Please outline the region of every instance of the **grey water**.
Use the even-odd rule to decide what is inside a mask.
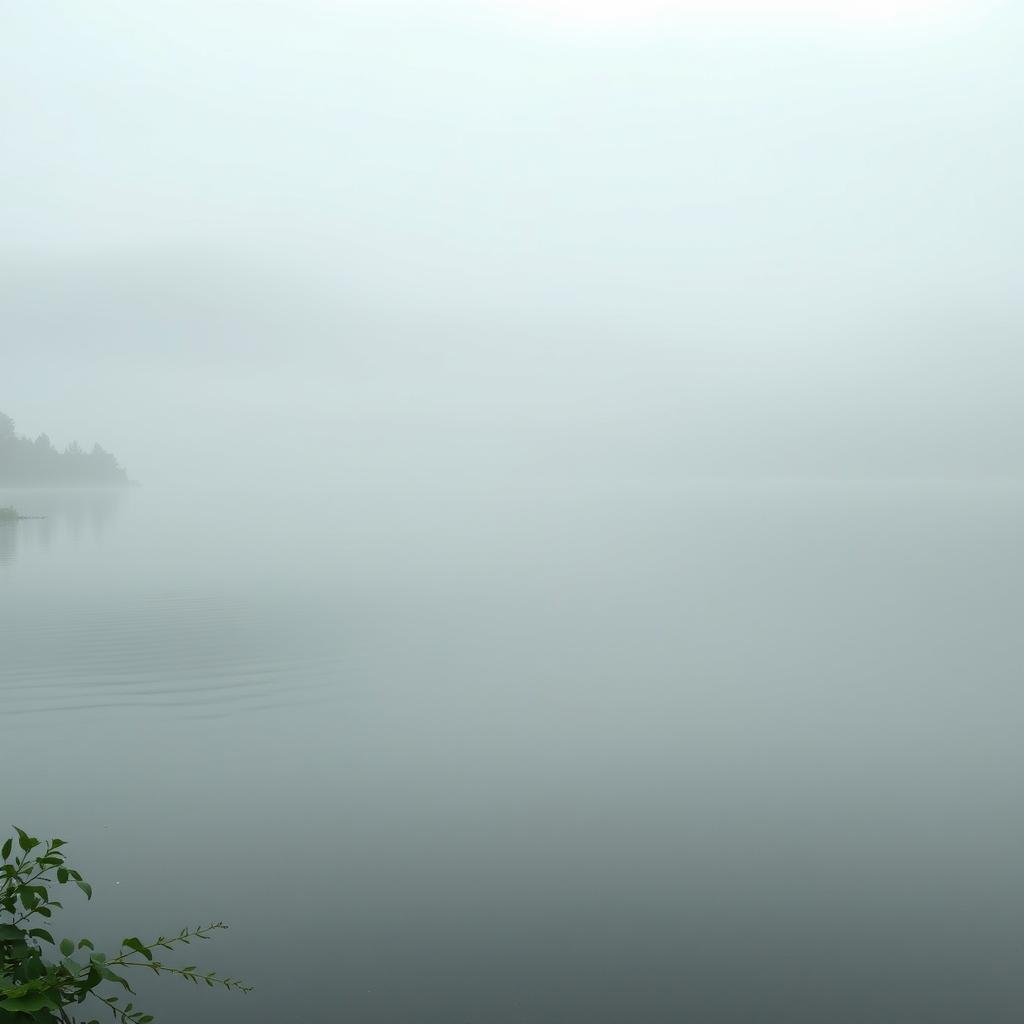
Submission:
[[[93,904],[70,897],[60,931],[113,942],[219,919],[232,928],[188,958],[257,985],[248,997],[142,978],[142,1004],[162,1020],[212,1024],[326,1020],[378,1024],[601,1024],[605,1022],[1010,1022],[1024,1014],[1024,814],[1022,808],[1024,486],[1000,481],[702,481],[674,485],[611,480],[581,484],[319,486],[0,493],[0,502],[48,518],[0,525],[0,749],[6,766],[3,811],[15,825],[71,839],[70,856],[94,883]]]

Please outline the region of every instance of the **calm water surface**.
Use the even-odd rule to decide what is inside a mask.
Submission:
[[[0,685],[5,821],[64,836],[97,890],[91,908],[71,897],[63,932],[112,940],[223,918],[233,929],[202,949],[200,962],[256,983],[248,998],[147,982],[145,1004],[168,1023],[351,1021],[355,1024],[608,1024],[612,1022],[1018,1022],[1024,1012],[1024,685],[1024,489],[1010,484],[706,484],[675,488],[611,484],[597,486],[399,487],[183,493],[151,487],[120,493],[0,493],[0,501],[49,518],[0,526]]]

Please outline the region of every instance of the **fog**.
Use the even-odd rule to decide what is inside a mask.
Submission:
[[[5,4],[0,19],[0,413],[0,527],[0,819],[65,838],[96,892],[88,906],[73,892],[55,932],[108,942],[222,917],[233,926],[199,961],[257,986],[248,998],[144,982],[139,1004],[168,1022],[271,1024],[319,1019],[375,1024],[873,1024],[1019,1021],[1023,1004],[1024,830],[1019,812],[1024,494],[1024,361],[1016,246],[1023,227],[1021,11],[1009,3],[841,0],[491,0],[349,3],[344,0],[67,0]],[[96,490],[64,484],[122,477],[108,451],[140,486]]]
[[[1016,119],[1024,81],[1012,43],[1021,21],[1011,5],[934,7],[856,19],[825,3],[819,13],[672,10],[624,21],[578,18],[570,5],[516,12],[496,5],[299,3],[14,4],[4,13],[0,266],[7,410],[25,433],[102,441],[142,481],[237,474],[400,475],[428,461],[440,472],[665,475],[1009,476],[1021,466],[1019,299],[1012,246],[1021,227]]]

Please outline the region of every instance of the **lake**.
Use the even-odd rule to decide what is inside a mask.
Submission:
[[[0,525],[0,686],[5,822],[70,839],[70,858],[95,885],[93,904],[70,895],[53,931],[112,942],[222,919],[232,928],[183,958],[253,982],[248,997],[141,978],[144,1007],[166,1023],[340,1021],[362,1024],[622,1024],[626,1022],[1017,1022],[1024,1013],[1024,684],[1024,487],[1013,483],[707,481],[675,486],[633,482],[439,484],[177,489],[149,486],[118,492],[0,492],[0,502],[48,518]]]

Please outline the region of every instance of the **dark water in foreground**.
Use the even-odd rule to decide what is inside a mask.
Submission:
[[[0,819],[72,839],[72,855],[96,885],[93,907],[71,897],[64,932],[115,940],[223,917],[233,929],[195,953],[200,963],[253,981],[250,997],[195,990],[167,979],[141,1001],[165,1023],[352,1021],[358,1024],[601,1024],[605,1022],[1018,1022],[1024,1014],[1024,629],[1024,489],[1013,485],[719,484],[670,489],[631,487],[470,489],[180,495],[147,488],[119,495],[0,494],[0,501],[50,518],[0,527],[0,740],[4,767]]]

